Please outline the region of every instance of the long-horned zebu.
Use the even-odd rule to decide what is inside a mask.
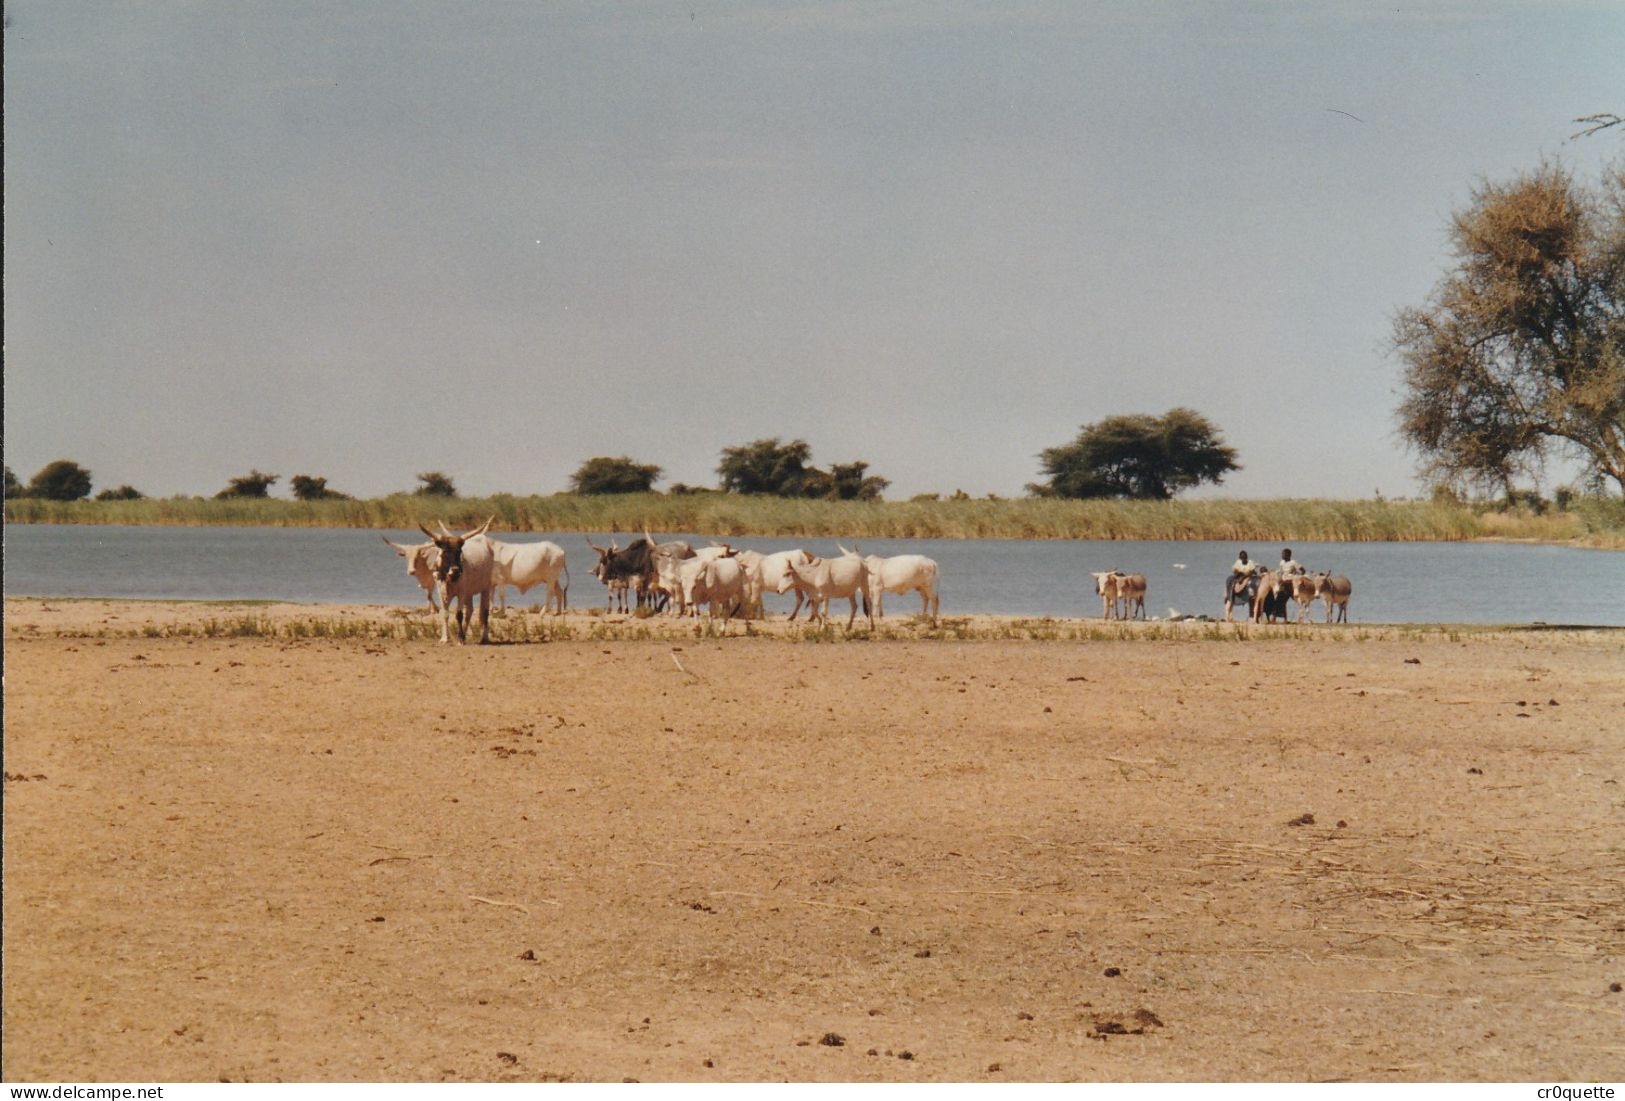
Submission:
[[[698,614],[695,604],[709,601],[709,583],[702,579],[708,576],[702,568],[706,563],[724,559],[734,560],[737,552],[724,545],[715,544],[690,553],[690,557],[680,558],[673,554],[655,554],[652,558],[656,582],[660,591],[674,600],[676,615]]]
[[[629,611],[629,593],[640,606],[645,598],[644,583],[651,573],[650,546],[644,539],[637,540],[622,549],[613,538],[608,548],[599,547],[586,538],[587,544],[598,556],[598,562],[590,572],[608,588],[608,607],[610,611]]]
[[[478,596],[480,616],[480,644],[489,643],[489,616],[493,582],[494,564],[490,541],[484,536],[494,517],[477,528],[460,535],[449,534],[436,535],[420,524],[419,528],[434,544],[440,555],[435,570],[442,607],[442,643],[448,643],[453,600],[460,602],[456,614],[458,641],[466,643],[468,620],[472,619],[474,598]]]
[[[745,575],[746,618],[767,618],[763,595],[769,591],[781,594],[793,590],[795,594],[795,605],[788,619],[794,621],[806,598],[805,586],[787,568],[787,563],[793,561],[803,564],[810,562],[812,556],[804,550],[796,549],[766,554],[751,550],[741,550],[737,556]]]
[[[922,600],[922,615],[930,618],[933,624],[938,621],[940,609],[940,571],[937,563],[931,558],[915,554],[886,557],[871,555],[864,558],[867,575],[866,603],[872,603],[874,616],[883,617],[883,595],[888,592],[901,595],[910,592],[917,592]]]
[[[697,614],[698,603],[707,602],[709,618],[715,619],[720,609],[728,620],[736,614],[743,614],[745,600],[744,571],[736,556],[728,555],[697,557],[682,562],[680,566],[681,605]]]
[[[506,586],[516,587],[521,595],[537,585],[546,585],[544,611],[553,610],[562,615],[566,607],[569,576],[564,549],[549,541],[520,544],[511,544],[490,538],[494,562],[493,582],[501,613],[506,614]]]
[[[867,579],[867,568],[863,559],[855,552],[842,547],[842,557],[828,559],[814,557],[807,565],[789,561],[787,567],[807,589],[812,606],[811,619],[828,619],[828,604],[832,598],[848,598],[852,604],[847,627],[849,631],[857,615],[859,594],[865,591]],[[873,607],[866,612],[870,630],[874,627]]]
[[[417,581],[425,592],[431,613],[440,611],[435,592],[437,585],[434,568],[438,560],[438,554],[432,542],[413,545],[396,543],[382,536],[384,542],[406,561],[406,573]]]

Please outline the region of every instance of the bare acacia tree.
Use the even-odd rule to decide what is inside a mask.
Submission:
[[[1484,183],[1475,189],[1470,206],[1454,215],[1451,231],[1458,263],[1437,285],[1426,305],[1401,311],[1394,322],[1393,346],[1404,367],[1399,415],[1401,436],[1424,459],[1423,475],[1437,485],[1483,485],[1511,492],[1514,475],[1537,471],[1551,446],[1585,461],[1592,481],[1611,479],[1625,490],[1625,167],[1613,169],[1594,192],[1577,184],[1561,166],[1547,165],[1504,184]]]

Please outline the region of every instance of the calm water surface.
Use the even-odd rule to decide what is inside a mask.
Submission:
[[[198,599],[262,599],[316,603],[340,602],[410,606],[422,602],[421,591],[377,531],[354,529],[228,528],[62,525],[5,525],[4,590],[9,595]],[[1352,578],[1351,622],[1553,623],[1625,626],[1625,553],[1542,546],[1481,543],[1303,543],[1293,544],[1294,553],[1310,570],[1327,569]],[[1144,573],[1148,579],[1147,613],[1222,614],[1222,580],[1239,547],[1235,543],[866,539],[858,542],[862,553],[929,555],[941,565],[943,613],[1074,616],[1101,614],[1088,572],[1119,568]],[[499,535],[515,544],[549,539],[565,548],[572,576],[570,605],[580,607],[604,604],[604,589],[588,572],[595,560],[579,531]],[[737,537],[732,545],[768,551],[803,545],[815,554],[837,554],[835,539]],[[1244,543],[1253,559],[1274,565],[1280,546]],[[916,597],[888,597],[889,612],[916,611]],[[420,542],[416,531],[394,530],[381,533],[396,542]],[[668,535],[660,538],[687,538],[698,547],[706,544],[705,535]],[[788,611],[791,599],[769,597],[770,607]],[[590,532],[591,541],[606,546],[611,535]],[[522,606],[541,599],[540,589],[520,599]]]

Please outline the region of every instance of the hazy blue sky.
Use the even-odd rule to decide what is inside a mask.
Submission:
[[[1191,406],[1216,421],[1245,464],[1218,492],[1232,496],[1413,494],[1412,462],[1392,433],[1398,367],[1384,350],[1394,309],[1421,301],[1449,262],[1446,222],[1479,178],[1499,179],[1557,157],[1590,180],[1625,144],[1612,134],[1570,142],[1574,115],[1625,110],[1625,3],[1599,2],[749,3],[82,2],[13,0],[5,33],[5,460],[23,479],[57,456],[91,467],[99,488],[130,482],[150,494],[211,493],[247,469],[317,475],[362,496],[413,487],[417,471],[444,469],[465,493],[555,491],[586,456],[628,453],[683,482],[712,484],[720,448],[769,435],[809,440],[817,463],[867,459],[901,497],[924,491],[1016,494],[1037,475],[1036,453],[1104,415]]]

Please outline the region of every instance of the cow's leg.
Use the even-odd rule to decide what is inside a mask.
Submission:
[[[850,631],[853,625],[858,609],[858,595],[855,590],[849,597],[851,609],[847,626],[847,630]]]
[[[480,626],[480,633],[479,644],[484,645],[489,644],[489,627],[491,596],[490,590],[482,590],[479,596]]]

